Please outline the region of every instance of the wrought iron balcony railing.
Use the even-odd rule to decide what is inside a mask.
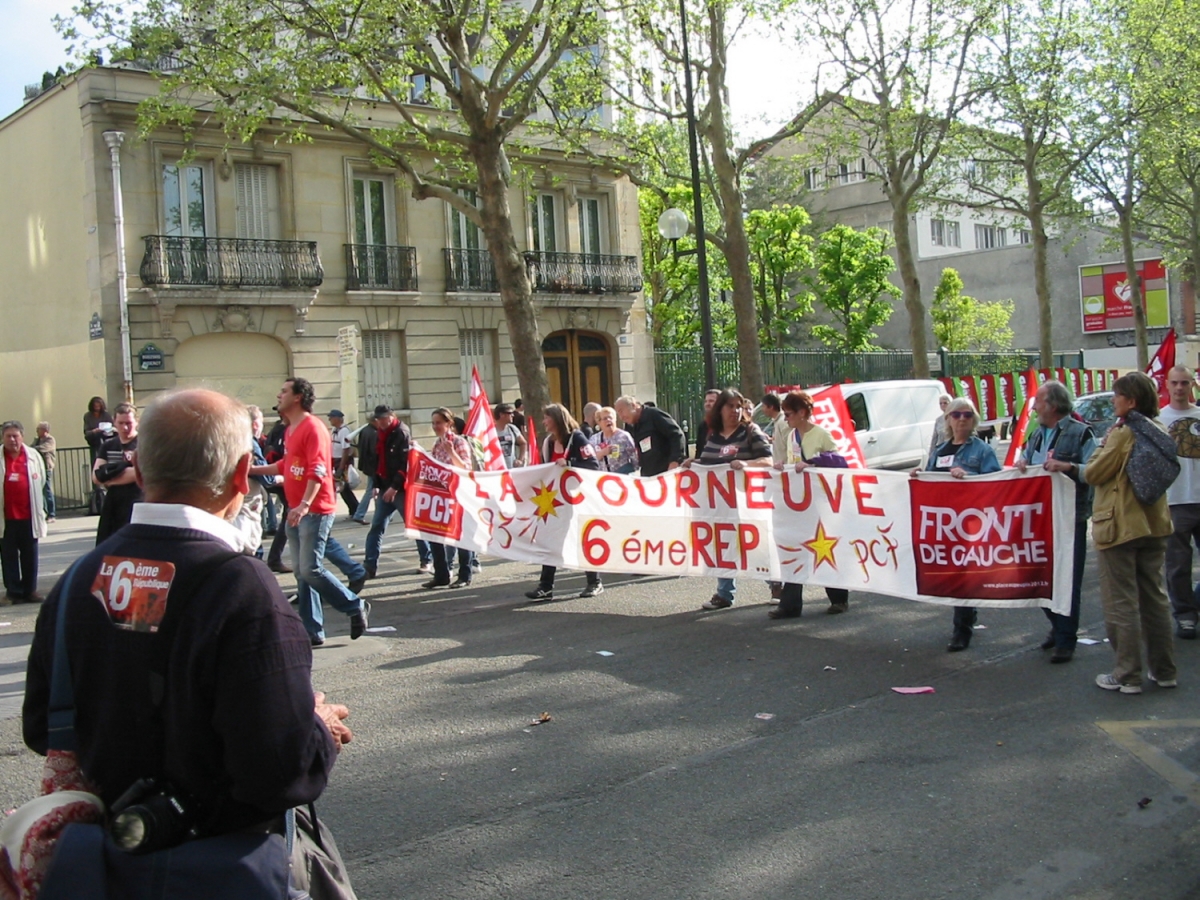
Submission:
[[[412,247],[389,245],[345,244],[347,290],[417,291],[416,250]]]
[[[603,293],[632,293],[642,289],[643,283],[637,258],[632,256],[543,252],[526,252],[525,258],[534,291],[548,293],[596,294]],[[491,258],[487,250],[445,249],[447,291],[474,290],[497,292],[499,288]]]
[[[539,292],[588,294],[593,293],[631,293],[641,290],[643,284],[637,257],[553,252],[527,252],[525,256],[534,290]]]
[[[446,291],[474,290],[489,292],[499,292],[499,286],[492,260],[488,250],[452,249],[444,248],[446,272]]]
[[[315,288],[323,282],[323,271],[315,242],[280,241],[234,238],[211,238],[150,235],[144,237],[145,251],[139,273],[143,283],[149,286],[204,286],[226,288],[260,287],[265,288]]]

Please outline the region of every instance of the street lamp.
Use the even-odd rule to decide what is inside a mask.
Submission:
[[[716,387],[716,370],[711,315],[706,252],[706,234],[704,226],[696,119],[685,0],[679,0],[679,10],[681,21],[682,52],[685,81],[685,110],[688,132],[691,182],[698,268],[698,288],[701,319],[701,342],[704,353],[705,389]],[[659,219],[660,234],[674,242],[687,233],[687,216],[682,210],[668,209]],[[671,234],[663,229],[670,228]]]

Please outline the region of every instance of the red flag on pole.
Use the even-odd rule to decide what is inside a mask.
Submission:
[[[1160,408],[1167,406],[1170,401],[1169,390],[1167,384],[1167,372],[1176,365],[1176,337],[1173,329],[1169,329],[1158,349],[1150,361],[1145,373],[1155,382],[1159,397]]]
[[[489,471],[502,470],[506,468],[490,404],[476,367],[473,365],[469,409],[466,427],[466,435],[475,438],[484,449],[484,470]]]
[[[540,453],[540,448],[537,439],[536,430],[534,422],[534,418],[532,414],[526,414],[526,424],[528,447],[528,463],[531,467],[541,464]]]
[[[1014,466],[1018,455],[1023,447],[1035,398],[1032,394],[1027,398],[1014,430],[1008,452],[1004,464],[1006,468]]]

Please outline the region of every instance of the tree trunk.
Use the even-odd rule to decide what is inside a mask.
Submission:
[[[725,234],[724,250],[731,280],[741,374],[741,391],[756,402],[764,393],[761,347],[758,332],[757,310],[748,239],[743,218],[744,201],[736,164],[731,154],[731,144],[724,103],[726,94],[725,75],[725,39],[723,6],[711,2],[708,6],[710,25],[708,32],[711,60],[707,73],[711,115],[701,126],[709,142]]]
[[[1053,368],[1052,295],[1047,265],[1048,237],[1045,230],[1044,209],[1041,192],[1041,182],[1027,165],[1026,174],[1028,201],[1028,218],[1032,234],[1035,286],[1039,317],[1039,347],[1041,368]]]
[[[909,204],[906,197],[896,196],[892,198],[893,214],[893,228],[905,305],[910,321],[910,336],[913,360],[912,378],[925,379],[930,377],[927,349],[925,316],[926,312],[921,295],[921,288],[912,243],[909,216]]]
[[[471,150],[478,174],[482,228],[497,277],[522,398],[528,415],[538,418],[550,399],[536,312],[532,302],[532,288],[524,258],[517,244],[503,171],[502,146],[498,137],[495,141],[480,140],[472,145]]]
[[[1147,343],[1145,306],[1143,300],[1140,279],[1137,271],[1132,234],[1133,227],[1132,218],[1132,210],[1128,205],[1118,211],[1120,226],[1123,256],[1134,314],[1137,365],[1140,371],[1145,371],[1149,362]]]

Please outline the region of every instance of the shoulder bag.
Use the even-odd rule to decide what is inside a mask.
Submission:
[[[1124,470],[1131,484],[1135,498],[1144,506],[1152,505],[1164,495],[1181,471],[1177,456],[1177,446],[1173,437],[1154,426],[1144,415],[1131,410],[1124,419],[1136,438]]]

